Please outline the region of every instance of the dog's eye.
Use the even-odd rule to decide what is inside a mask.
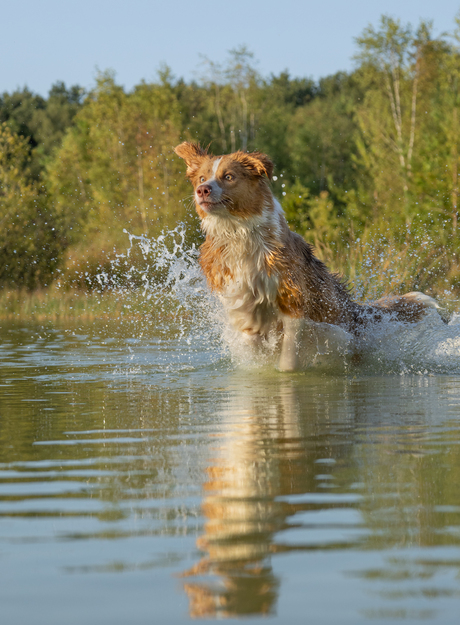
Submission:
[[[205,178],[206,177],[202,176],[200,178],[200,183],[201,183],[205,182]]]
[[[225,178],[228,181],[232,181],[234,178],[235,177],[231,174],[227,174],[226,173]]]

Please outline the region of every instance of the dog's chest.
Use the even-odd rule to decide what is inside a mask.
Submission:
[[[265,333],[269,331],[273,322],[277,319],[279,313],[277,301],[279,278],[276,272],[269,270],[267,260],[267,249],[262,245],[256,245],[253,240],[249,242],[243,238],[230,241],[219,248],[219,252],[216,256],[216,264],[213,270],[218,273],[221,286],[218,290],[222,301],[226,309],[232,324],[238,330],[251,333]]]

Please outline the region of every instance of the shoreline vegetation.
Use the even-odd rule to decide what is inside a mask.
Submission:
[[[126,290],[123,294],[115,291],[95,292],[90,292],[79,289],[65,291],[53,285],[47,288],[31,291],[15,289],[0,289],[0,321],[63,321],[68,322],[73,320],[77,321],[116,320],[123,321],[142,320],[148,318],[153,319],[157,313],[173,322],[178,320],[187,321],[189,314],[184,308],[173,301],[162,301],[160,305],[156,302],[147,299],[143,294],[142,290]]]
[[[135,291],[141,286],[128,275],[132,265],[151,282],[161,284],[161,277],[128,234],[152,240],[183,222],[187,233],[183,246],[199,245],[202,241],[182,163],[173,153],[174,146],[184,140],[198,141],[217,154],[238,150],[266,152],[274,161],[273,191],[283,204],[290,226],[316,247],[317,254],[333,269],[349,279],[358,301],[371,300],[385,294],[421,290],[451,304],[460,297],[460,227],[458,223],[460,160],[460,12],[451,33],[434,38],[432,23],[422,22],[414,28],[384,16],[356,38],[356,70],[314,80],[291,77],[287,72],[263,78],[257,71],[252,53],[243,47],[230,51],[227,63],[221,66],[205,58],[198,79],[189,83],[175,77],[163,66],[155,83],[143,82],[127,93],[109,72],[99,74],[94,89],[87,93],[77,86],[53,85],[46,99],[25,89],[0,95],[0,318],[89,319],[144,314],[149,305]],[[98,283],[101,272],[113,283],[129,285],[134,308],[128,313],[121,297]],[[130,263],[113,262],[124,256]]]
[[[67,321],[74,320],[89,321],[119,317],[124,313],[124,305],[119,296],[112,294],[89,293],[79,290],[64,292],[52,287],[32,291],[4,289],[0,291],[0,320],[6,321],[23,320],[43,321],[47,320],[56,321]]]

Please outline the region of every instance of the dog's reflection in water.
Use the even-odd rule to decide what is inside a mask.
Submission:
[[[315,437],[319,420],[328,422],[326,401],[316,407],[315,400],[309,402],[302,384],[278,378],[272,386],[265,383],[259,386],[243,379],[238,390],[230,393],[229,401],[216,415],[222,425],[222,434],[216,438],[215,453],[208,466],[202,510],[206,520],[204,533],[197,541],[197,545],[204,554],[199,562],[183,574],[185,590],[190,599],[190,616],[195,617],[229,617],[272,613],[275,608],[280,583],[272,570],[271,555],[289,548],[275,541],[275,535],[286,526],[286,519],[296,511],[296,506],[277,499],[281,496],[315,490],[316,460],[338,453],[343,454],[347,445],[332,449],[327,437]],[[267,397],[267,388],[274,388],[271,396]]]

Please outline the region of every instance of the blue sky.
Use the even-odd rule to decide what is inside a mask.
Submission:
[[[435,34],[453,30],[455,16],[460,8],[460,2],[452,0],[303,0],[225,0],[193,0],[129,0],[25,0],[1,3],[0,70],[0,93],[25,86],[45,96],[52,83],[59,80],[89,88],[93,85],[97,70],[114,69],[118,82],[129,89],[141,80],[152,81],[162,63],[169,64],[175,76],[192,80],[200,66],[200,55],[204,55],[217,62],[225,61],[228,49],[244,44],[255,54],[262,75],[276,74],[286,69],[294,76],[308,76],[315,79],[342,70],[350,70],[353,66],[352,56],[356,50],[354,40],[369,23],[376,25],[383,13],[416,25],[421,18],[434,20]]]

